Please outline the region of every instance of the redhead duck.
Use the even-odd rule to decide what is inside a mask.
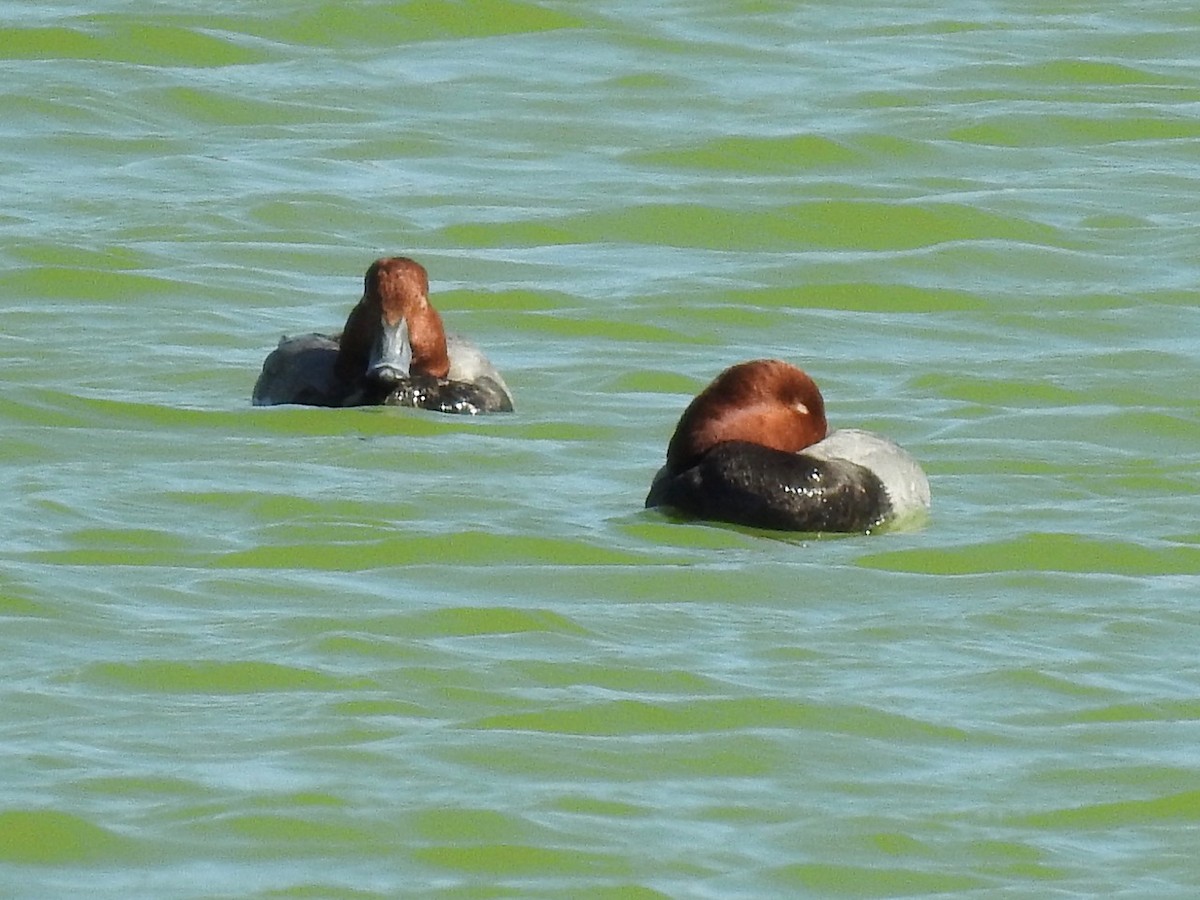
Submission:
[[[666,507],[686,516],[760,528],[812,532],[867,532],[884,523],[906,519],[930,508],[930,485],[918,462],[888,438],[866,431],[843,429],[828,433],[823,399],[815,383],[805,372],[781,360],[756,360],[729,367],[695,398],[683,413],[668,446],[666,463],[655,476],[645,503],[646,507]]]
[[[299,404],[329,407],[372,405],[399,405],[451,413],[513,411],[512,397],[503,380],[489,360],[469,340],[444,333],[441,317],[428,300],[428,274],[420,264],[403,256],[377,259],[366,271],[363,296],[350,313],[341,335],[310,334],[283,338],[266,359],[251,396],[255,405]]]

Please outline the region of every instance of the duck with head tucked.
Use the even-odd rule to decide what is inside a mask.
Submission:
[[[430,303],[427,270],[407,257],[388,257],[374,261],[365,274],[363,296],[351,312],[340,335],[309,334],[283,338],[266,359],[251,396],[255,405],[297,404],[328,407],[375,405],[399,405],[450,413],[513,411],[512,397],[502,377],[485,355],[469,340],[445,333],[440,315]]]
[[[686,517],[768,529],[810,532],[868,532],[886,523],[911,520],[928,511],[931,500],[928,480],[917,461],[888,438],[866,431],[845,428],[828,433],[823,396],[811,378],[803,371],[781,360],[756,360],[729,367],[693,399],[682,415],[668,446],[666,463],[656,474],[645,502],[646,507],[662,507]]]

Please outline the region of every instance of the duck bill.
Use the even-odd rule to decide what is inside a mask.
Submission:
[[[412,357],[412,349],[406,320],[402,316],[395,324],[389,325],[386,321],[382,322],[382,330],[379,338],[374,347],[368,363],[367,374],[368,378],[375,381],[391,383],[409,376]]]

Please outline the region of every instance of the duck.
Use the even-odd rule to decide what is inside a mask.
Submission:
[[[312,333],[283,338],[266,358],[252,392],[252,403],[257,406],[296,404],[324,407],[347,407],[371,405],[406,406],[447,413],[472,414],[513,411],[513,396],[498,371],[474,343],[458,335],[446,335],[441,317],[430,301],[427,269],[409,257],[395,256],[376,259],[365,272],[363,295],[351,311],[340,335]]]
[[[882,527],[920,520],[932,506],[929,481],[917,460],[884,435],[857,429],[828,430],[824,399],[814,380],[803,370],[780,359],[761,359],[739,363],[724,370],[687,405],[669,442],[665,463],[653,478],[645,508],[661,508],[682,517],[781,531],[867,533]]]

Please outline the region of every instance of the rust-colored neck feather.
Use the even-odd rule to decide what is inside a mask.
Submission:
[[[723,372],[691,402],[681,417],[668,447],[667,464],[675,472],[688,468],[716,444],[728,441],[745,441],[788,452],[797,452],[822,440],[827,432],[823,398],[813,380],[800,369],[780,360],[756,360],[733,366]]]
[[[390,257],[376,260],[365,273],[363,297],[350,313],[341,337],[337,368],[339,375],[351,379],[361,376],[366,369],[373,348],[385,324],[394,326],[402,317],[407,323],[412,355],[410,371],[441,378],[447,375],[450,367],[441,317],[428,301],[428,277],[425,269],[418,263],[406,257]]]

